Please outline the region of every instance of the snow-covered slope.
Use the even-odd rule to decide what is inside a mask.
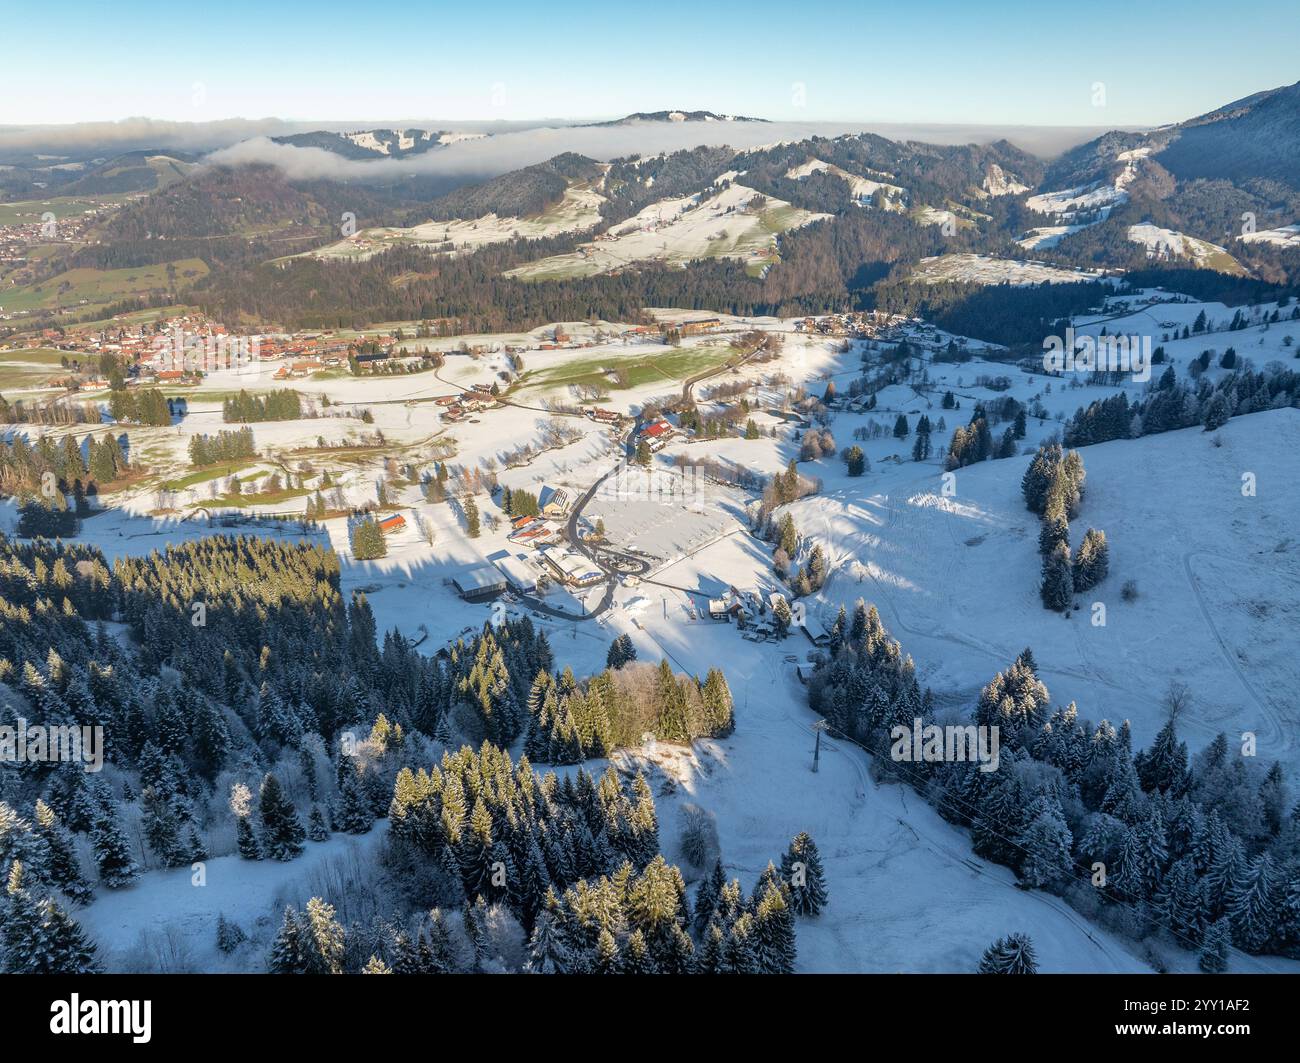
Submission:
[[[695,195],[657,201],[572,253],[545,258],[510,271],[508,275],[531,279],[554,279],[606,273],[647,259],[677,265],[708,258],[740,258],[757,269],[774,260],[776,235],[830,216],[798,209],[779,199],[763,196],[748,186],[733,182],[725,188]]]
[[[1161,260],[1169,260],[1177,258],[1191,258],[1198,267],[1233,273],[1245,273],[1244,269],[1223,247],[1204,240],[1148,223],[1130,225],[1127,232],[1128,239],[1145,247],[1149,258]]]
[[[1100,275],[1082,270],[1072,270],[1040,263],[1009,259],[1004,259],[970,253],[956,253],[921,259],[912,275],[913,279],[929,282],[964,281],[985,284],[997,284],[1008,282],[1014,285],[1026,285],[1044,282],[1061,283],[1095,279]]]
[[[870,201],[876,192],[883,192],[889,209],[899,209],[907,191],[898,185],[853,174],[839,167],[811,157],[804,163],[789,170],[785,176],[791,179],[802,179],[816,172],[827,172],[842,179],[849,187],[854,199],[861,201]]]
[[[1300,246],[1300,223],[1244,234],[1241,238],[1244,243],[1262,243],[1291,248]]]
[[[500,217],[493,212],[471,220],[428,221],[411,227],[381,227],[364,229],[333,244],[305,253],[303,257],[363,260],[396,245],[410,244],[448,254],[470,251],[518,237],[533,239],[592,229],[602,222],[598,207],[605,197],[589,182],[576,182],[566,190],[561,201],[543,214],[530,217]]]

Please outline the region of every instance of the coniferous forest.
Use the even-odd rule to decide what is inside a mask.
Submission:
[[[1300,804],[1289,805],[1283,769],[1276,763],[1251,769],[1222,733],[1194,757],[1178,735],[1178,718],[1186,710],[1189,692],[1175,683],[1164,698],[1168,720],[1148,749],[1133,750],[1128,724],[1088,721],[1075,704],[1055,707],[1028,648],[985,686],[969,719],[956,720],[936,709],[930,690],[922,690],[912,662],[885,630],[875,607],[859,602],[852,618],[842,618],[827,654],[809,684],[809,704],[839,732],[872,751],[881,772],[913,788],[951,822],[969,830],[976,854],[1014,869],[1022,885],[1059,894],[1081,912],[1135,941],[1157,930],[1199,956],[1202,970],[1221,971],[1228,946],[1252,953],[1300,955]],[[975,760],[906,761],[890,754],[896,726],[911,734],[915,721],[1000,728],[1001,745],[998,771],[981,771]],[[987,971],[1014,972],[1024,961],[1021,946],[1001,940],[986,955]]]
[[[182,867],[230,852],[245,860],[293,861],[310,841],[389,828],[380,856],[378,897],[345,922],[338,907],[346,897],[313,898],[302,912],[289,907],[260,967],[279,972],[534,970],[542,972],[780,972],[794,969],[796,913],[815,916],[828,895],[814,842],[803,834],[747,889],[729,880],[707,844],[688,848],[702,875],[692,898],[680,869],[663,856],[653,795],[646,778],[614,769],[538,774],[532,763],[575,764],[652,733],[668,741],[729,734],[733,725],[731,694],[720,669],[701,680],[626,660],[587,680],[556,669],[547,638],[526,619],[490,626],[428,658],[392,631],[380,639],[364,595],[344,601],[337,556],[322,546],[217,536],[109,564],[95,548],[46,541],[0,541],[0,676],[4,725],[103,726],[105,771],[86,774],[80,764],[22,763],[0,775],[0,870],[6,884],[7,917],[1,955],[5,970],[78,972],[100,969],[95,946],[76,925],[75,910],[100,892],[128,887],[150,868]],[[221,951],[252,948],[248,930],[222,912],[218,934]],[[525,752],[514,761],[506,749],[521,739]]]

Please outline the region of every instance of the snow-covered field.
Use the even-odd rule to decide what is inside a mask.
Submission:
[[[1099,274],[1081,269],[1070,269],[1034,262],[1011,259],[1003,259],[972,253],[955,253],[922,259],[912,274],[912,279],[933,283],[956,281],[993,285],[1004,283],[1023,285],[1043,283],[1065,283],[1096,279]]]
[[[885,180],[876,180],[851,173],[839,167],[811,157],[804,163],[789,170],[785,176],[791,179],[800,179],[817,172],[827,172],[842,179],[849,186],[852,197],[859,200],[870,200],[877,191],[884,191],[886,203],[891,205],[891,209],[902,209],[892,203],[905,197],[906,190]]]
[[[1067,619],[1041,608],[1036,518],[1024,508],[1019,486],[1028,456],[984,462],[944,479],[939,456],[975,404],[1009,394],[1043,412],[1029,419],[1025,452],[1056,433],[1074,409],[1117,392],[1081,377],[1053,377],[978,357],[958,364],[926,361],[924,381],[884,388],[870,413],[834,412],[828,426],[841,449],[857,441],[871,461],[866,475],[850,479],[839,456],[799,465],[822,489],[788,507],[804,540],[798,562],[816,542],[832,563],[828,584],[806,602],[812,629],[861,597],[874,604],[942,706],[970,708],[982,686],[1030,645],[1055,704],[1076,703],[1083,718],[1131,721],[1135,744],[1147,745],[1162,721],[1160,698],[1172,679],[1193,692],[1181,735],[1197,750],[1219,732],[1257,734],[1260,764],[1282,761],[1292,779],[1300,769],[1300,710],[1282,694],[1300,685],[1293,633],[1300,625],[1300,546],[1294,528],[1300,413],[1291,408],[1234,418],[1214,435],[1193,429],[1084,448],[1087,483],[1072,539],[1091,526],[1107,532],[1111,573]],[[1031,934],[1043,971],[1141,971],[1147,959],[1051,895],[1016,888],[1012,872],[971,855],[969,839],[903,786],[875,783],[868,755],[850,743],[824,740],[819,772],[811,772],[814,722],[793,664],[812,648],[798,633],[782,644],[745,642],[734,625],[708,619],[705,601],[728,590],[778,590],[770,547],[748,532],[749,491],[708,483],[703,501],[636,490],[624,495],[598,493],[582,515],[586,527],[603,520],[609,545],[644,554],[651,564],[643,579],[616,584],[609,609],[592,617],[607,589],[552,590],[544,601],[567,616],[546,616],[517,600],[506,607],[548,630],[558,665],[584,675],[601,669],[612,638],[629,634],[644,661],[666,657],[689,674],[722,665],[736,699],[734,736],[683,747],[650,745],[616,755],[651,772],[666,855],[676,860],[677,823],[688,800],[716,814],[726,870],[749,886],[800,829],[817,838],[832,901],[820,919],[799,922],[800,971],[970,971],[988,942],[1013,930]],[[426,465],[436,447],[451,447],[451,465],[494,470],[506,488],[561,487],[574,499],[623,459],[622,432],[534,406],[488,408],[457,424],[442,424],[431,398],[494,379],[506,362],[494,354],[452,355],[437,376],[307,379],[292,384],[309,395],[328,394],[341,416],[253,425],[262,457],[240,476],[309,461],[332,472],[349,505],[373,501],[385,454]],[[300,902],[323,877],[374,859],[383,824],[366,836],[310,845],[304,858],[284,865],[214,856],[202,888],[185,871],[150,871],[132,889],[108,892],[78,916],[116,967],[239,968],[260,964],[281,904]],[[482,497],[483,534],[470,540],[458,504],[427,504],[416,486],[402,483],[392,493],[408,527],[389,536],[387,558],[361,563],[352,557],[345,517],[326,521],[323,533],[341,556],[343,592],[365,591],[382,631],[396,627],[429,652],[490,619],[492,605],[462,602],[446,581],[467,564],[531,553],[510,542],[498,503]],[[1295,322],[1266,323],[1272,304],[1248,309],[1248,328],[1223,333],[1235,310],[1154,291],[1110,299],[1100,313],[1074,321],[1079,334],[1138,333],[1161,343],[1180,380],[1202,350],[1216,352],[1205,376],[1218,379],[1217,354],[1229,344],[1257,366],[1294,356]],[[864,345],[796,332],[791,321],[723,318],[724,326],[782,332],[781,356],[717,378],[768,402],[797,385],[820,395],[831,381],[844,391],[859,372]],[[170,513],[158,512],[159,485],[154,482],[109,498],[110,509],[85,521],[82,538],[112,557],[147,553],[171,541],[212,534],[205,520],[180,520],[211,489],[206,483],[176,489]],[[769,476],[799,454],[798,425],[766,410],[755,415],[759,439],[674,440],[653,459],[659,473],[714,458]],[[179,478],[189,437],[222,427],[217,397],[239,385],[216,374],[191,400],[191,414],[172,429],[130,429],[133,454]],[[602,323],[580,334],[606,333],[595,348],[526,353],[529,369],[560,368],[603,357],[640,357],[644,340],[623,341],[619,326]],[[935,457],[919,463],[889,430],[898,413],[931,417]],[[656,398],[680,393],[680,380],[653,380],[611,392],[602,404],[629,414]],[[212,948],[217,914],[236,919],[258,942],[225,961]],[[507,451],[542,437],[553,418],[574,431],[571,439],[507,469]],[[1292,969],[1295,963],[1234,957],[1234,970]],[[233,529],[296,538],[296,524]],[[695,393],[702,414],[722,409],[704,384]],[[11,502],[0,508],[0,530],[11,531],[16,515]],[[379,430],[388,444],[367,452],[359,441]],[[351,441],[358,455],[316,447],[319,436],[331,446]],[[1177,339],[1204,312],[1208,331]],[[1175,970],[1194,968],[1194,957],[1164,957]],[[687,354],[718,339],[700,336],[683,345]],[[1105,605],[1105,625],[1094,624],[1093,601]],[[1130,579],[1139,593],[1125,602],[1119,588]],[[679,321],[690,313],[663,309],[656,316]],[[948,337],[929,332],[925,344],[942,347]],[[269,509],[302,509],[302,496]],[[1122,382],[1135,399],[1145,384]],[[1247,472],[1257,490],[1242,494]],[[959,408],[941,406],[950,390]]]
[[[398,245],[410,245],[447,254],[463,253],[516,238],[535,239],[588,230],[600,224],[599,204],[605,199],[596,188],[586,183],[575,183],[566,190],[561,201],[543,214],[530,217],[500,217],[493,212],[472,220],[429,221],[410,227],[380,227],[364,229],[333,244],[308,252],[304,256],[317,258],[363,260]]]

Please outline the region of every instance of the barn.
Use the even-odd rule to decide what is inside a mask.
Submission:
[[[460,596],[467,601],[479,601],[494,597],[507,589],[507,579],[496,566],[489,564],[470,565],[452,577],[452,582]]]

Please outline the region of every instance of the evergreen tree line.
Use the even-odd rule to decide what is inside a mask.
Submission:
[[[75,494],[79,486],[83,493],[94,493],[99,485],[112,482],[124,475],[128,468],[126,453],[129,443],[127,436],[107,433],[99,436],[87,435],[80,441],[72,434],[64,435],[61,440],[44,434],[33,444],[25,436],[17,434],[6,444],[0,444],[0,495],[22,498],[34,494],[46,495],[45,484],[50,484],[63,494]]]
[[[1050,443],[1039,448],[1022,478],[1022,492],[1028,508],[1040,516],[1039,549],[1042,567],[1040,593],[1045,608],[1065,613],[1072,605],[1074,593],[1092,589],[1109,573],[1108,543],[1104,532],[1091,528],[1086,532],[1077,554],[1071,558],[1069,519],[1078,513],[1086,474],[1079,451],[1064,452],[1060,444]]]
[[[432,769],[402,770],[395,782],[389,813],[391,843],[385,869],[408,900],[407,915],[344,927],[331,918],[328,933],[321,933],[323,900],[312,899],[305,913],[287,913],[269,959],[272,970],[288,973],[359,971],[400,974],[519,970],[541,973],[775,973],[792,971],[795,958],[795,915],[815,916],[828,900],[817,847],[807,835],[797,836],[778,867],[770,863],[749,897],[736,881],[727,882],[720,861],[701,882],[692,905],[682,874],[661,855],[657,814],[649,785],[640,773],[628,783],[611,766],[598,778],[581,769],[562,778],[534,773],[526,754],[516,765],[507,754],[486,741],[479,750],[447,751]]]
[[[242,389],[238,395],[226,399],[223,404],[223,420],[227,423],[240,423],[247,424],[252,422],[294,420],[302,418],[303,413],[300,393],[293,389],[280,389],[268,392],[263,395],[250,394]]]
[[[188,450],[191,464],[197,468],[252,459],[258,456],[252,428],[246,427],[233,430],[220,430],[214,435],[202,434],[191,437]]]
[[[891,758],[891,728],[936,722],[932,695],[919,687],[912,662],[886,634],[875,609],[859,602],[851,622],[841,615],[830,649],[808,686],[811,708],[875,755],[881,771],[907,781],[947,819],[970,830],[974,851],[1014,869],[1025,886],[1059,893],[1082,912],[1137,940],[1156,934],[1200,954],[1203,969],[1221,971],[1231,945],[1253,953],[1300,955],[1300,804],[1291,807],[1282,767],[1255,765],[1247,755],[1234,755],[1222,734],[1193,759],[1177,735],[1177,717],[1186,705],[1186,692],[1170,689],[1169,718],[1149,749],[1133,752],[1129,725],[1092,724],[1081,718],[1074,704],[1053,709],[1029,649],[984,688],[968,722],[1000,730],[1000,760],[997,770],[983,772],[973,759],[912,763]]]
[[[1224,375],[1215,384],[1203,376],[1194,384],[1177,382],[1172,365],[1142,398],[1130,402],[1125,391],[1078,410],[1064,427],[1063,438],[1066,446],[1077,447],[1118,439],[1126,439],[1200,425],[1207,431],[1218,430],[1233,416],[1297,406],[1300,402],[1300,373],[1280,367],[1266,367],[1261,371],[1243,370]]]
[[[967,427],[959,425],[954,429],[945,461],[945,468],[950,471],[992,458],[1002,459],[1012,457],[1017,453],[1017,442],[1026,435],[1026,426],[1023,409],[1017,407],[1013,424],[1005,430],[999,440],[995,442],[991,429],[992,416],[983,403],[977,403]],[[924,460],[921,454],[928,456],[928,431],[925,444],[914,447],[913,456],[915,460]]]
[[[77,764],[23,763],[0,781],[15,818],[41,822],[40,800],[70,833],[84,836],[96,863],[95,887],[113,889],[132,882],[142,868],[128,831],[137,830],[151,866],[180,866],[205,856],[212,831],[235,827],[238,851],[248,859],[291,859],[332,830],[363,834],[388,811],[397,775],[450,744],[453,730],[504,745],[551,724],[529,712],[530,693],[547,688],[555,665],[545,636],[526,619],[506,622],[426,658],[394,630],[378,642],[373,613],[362,594],[345,603],[339,589],[338,557],[321,546],[219,536],[108,564],[99,550],[40,541],[21,545],[0,538],[0,676],[5,696],[0,722],[102,727],[108,769],[94,776]],[[592,731],[606,750],[619,740],[639,741],[641,724],[628,699],[640,680],[627,670],[579,683],[566,673],[555,677],[556,692],[535,702],[558,719],[593,723],[599,696],[607,696],[609,718]],[[720,671],[700,682],[671,674],[658,715],[673,741],[730,728],[730,697]],[[34,842],[21,854],[23,890],[36,902],[55,889],[67,898],[78,892],[66,872],[45,871]],[[102,622],[128,623],[131,643],[110,638]]]
[[[109,404],[110,413],[114,420],[123,423],[135,423],[152,426],[169,426],[172,422],[173,408],[162,392],[154,388],[135,390],[116,390],[111,393]]]
[[[528,694],[529,721],[524,749],[532,761],[556,764],[574,764],[590,758],[605,757],[618,748],[638,744],[646,733],[665,741],[684,743],[698,737],[726,737],[734,728],[733,701],[722,670],[711,668],[702,684],[697,678],[675,675],[666,659],[656,666],[621,660],[621,655],[613,655],[623,663],[579,684],[567,667],[557,676],[545,671],[538,674]]]

